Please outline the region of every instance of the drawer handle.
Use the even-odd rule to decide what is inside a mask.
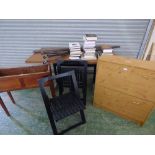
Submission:
[[[123,70],[124,71],[128,71],[128,68],[124,67]]]
[[[133,101],[133,103],[139,105],[141,103],[139,102]]]

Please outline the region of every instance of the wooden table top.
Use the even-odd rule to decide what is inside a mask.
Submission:
[[[40,52],[40,50],[41,49],[37,50],[38,52],[33,53],[25,62],[28,63],[42,63],[44,62],[44,58],[43,60],[42,56]],[[48,58],[49,62],[52,63],[57,63],[55,62],[59,59],[65,60],[69,60],[69,55],[65,55],[67,56],[55,56]],[[96,49],[99,50],[107,49],[110,48],[114,48],[112,49],[116,48],[120,48],[120,46],[115,46],[117,45],[111,46],[113,45],[100,44],[102,45],[96,45]],[[93,65],[97,64],[97,59],[95,60],[87,60],[87,63],[91,65]],[[61,49],[62,50],[63,48],[57,48],[53,48],[55,50]],[[45,50],[44,51],[48,49],[49,48],[41,48]],[[69,50],[69,48],[65,48],[64,47],[65,50]],[[51,48],[50,48],[51,51],[52,48]]]
[[[28,63],[43,63],[44,61],[41,54],[39,53],[35,53],[29,57],[25,62]],[[55,64],[58,59],[69,60],[69,55],[65,55],[67,56],[59,56],[51,57],[49,58],[49,62],[53,64],[54,62]],[[97,64],[97,60],[87,60],[88,64],[92,64],[93,65]]]

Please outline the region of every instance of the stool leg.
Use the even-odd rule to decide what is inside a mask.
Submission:
[[[14,99],[10,91],[7,92],[7,93],[9,96],[11,100],[14,104],[16,104]]]
[[[0,104],[7,115],[8,116],[10,116],[10,114],[5,105],[1,97],[0,98]]]

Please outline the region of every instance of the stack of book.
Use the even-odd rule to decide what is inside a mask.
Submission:
[[[87,34],[83,36],[84,43],[83,46],[84,54],[82,58],[84,60],[95,60],[96,58],[96,54],[95,56],[96,47],[95,49],[97,37],[95,34]]]
[[[82,54],[81,47],[79,43],[80,42],[70,42],[69,45],[70,52],[70,56],[69,59],[73,60],[80,59]]]
[[[102,57],[104,55],[113,55],[113,49],[103,49]]]

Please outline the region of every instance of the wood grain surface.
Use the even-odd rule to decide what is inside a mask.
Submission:
[[[148,62],[140,60],[132,59],[128,59],[123,57],[113,56],[104,56],[98,60],[96,80],[95,86],[94,99],[94,105],[101,108],[106,109],[115,113],[124,118],[126,118],[136,122],[142,125],[146,120],[151,112],[154,108],[155,104],[155,62]]]

